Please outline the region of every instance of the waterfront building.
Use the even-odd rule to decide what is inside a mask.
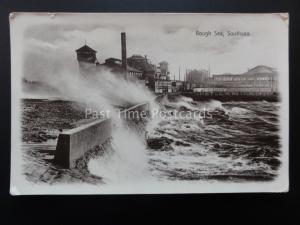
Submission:
[[[109,58],[105,60],[105,63],[101,64],[103,66],[111,70],[111,72],[121,74],[125,74],[127,71],[127,79],[137,79],[141,80],[142,78],[142,71],[136,69],[128,65],[127,64],[126,71],[125,70],[123,64],[122,66],[122,61],[121,59],[113,58]]]
[[[170,73],[168,67],[168,62],[164,61],[163,61],[161,62],[160,62],[158,67],[160,75],[158,78],[158,79],[165,80],[170,80],[169,75]]]
[[[178,81],[173,81],[171,82],[172,86],[172,92],[180,92],[184,91],[184,86],[185,82],[177,80]]]
[[[154,87],[154,92],[158,94],[161,93],[171,93],[172,91],[172,82],[167,80],[155,80]]]
[[[197,84],[202,85],[200,84],[205,84],[207,79],[209,78],[209,71],[205,70],[201,69],[203,70],[192,70],[188,72],[187,72],[185,80],[187,80],[185,81],[193,84]]]
[[[260,65],[253,68],[242,74],[229,74],[213,75],[212,78],[207,79],[205,86],[201,87],[194,88],[194,92],[203,92],[226,93],[241,93],[264,94],[272,94],[278,92],[278,75],[277,71],[273,68],[262,65]]]
[[[142,71],[142,79],[145,80],[145,84],[152,90],[156,89],[155,88],[155,66],[148,61],[147,56],[135,55],[132,56],[128,58],[127,59],[127,64],[133,68],[138,69],[136,70]]]
[[[154,92],[157,93],[169,93],[174,91],[174,87],[172,86],[172,82],[170,81],[169,76],[170,73],[168,67],[168,62],[164,61],[160,62],[157,67],[156,65],[155,67],[155,73]]]
[[[127,64],[132,67],[137,69],[143,73],[143,79],[150,78],[154,79],[155,71],[155,66],[149,63],[147,57],[148,56],[144,56],[144,57],[140,55],[134,55],[128,58],[127,59]]]
[[[96,55],[97,51],[93,49],[85,44],[85,45],[80,48],[76,50],[78,65],[79,63],[79,68],[81,73],[88,71],[95,67],[99,64]]]
[[[79,62],[83,62],[87,63],[96,64],[98,61],[96,55],[97,51],[93,49],[85,44],[85,45],[80,48],[76,50],[77,56],[78,63]]]
[[[155,78],[154,76],[155,80],[157,80],[161,78],[161,70],[159,66],[155,66]]]

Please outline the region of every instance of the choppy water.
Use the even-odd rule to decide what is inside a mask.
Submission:
[[[91,160],[89,164],[89,170],[93,174],[103,178],[104,183],[140,181],[197,180],[256,181],[267,181],[275,178],[280,164],[279,158],[280,154],[279,123],[278,113],[280,104],[263,101],[251,102],[222,102],[218,101],[196,102],[189,98],[181,97],[172,100],[164,98],[160,101],[160,107],[164,112],[176,111],[185,113],[194,112],[203,112],[204,107],[212,116],[203,119],[187,117],[177,118],[171,116],[169,117],[150,120],[146,128],[149,137],[146,144],[144,135],[139,135],[121,125],[113,131],[112,149],[108,150],[106,155]],[[54,112],[49,111],[50,101],[45,105],[42,100],[37,108],[41,111],[31,115],[49,116],[47,120],[36,120],[44,122],[32,125],[24,120],[26,125],[22,135],[28,134],[35,135],[31,131],[36,126],[47,130],[49,126],[47,121],[51,121],[54,128],[61,128],[60,124],[65,121],[61,110],[54,101]],[[49,159],[47,152],[55,149],[56,140],[51,140],[44,143],[24,143],[23,148],[33,157]],[[76,107],[71,113],[75,119],[81,115]],[[69,102],[59,102],[64,108],[68,106]],[[30,102],[23,106],[27,109],[32,109]],[[24,113],[25,120],[31,114]],[[65,114],[69,119],[70,112]],[[73,176],[81,178],[77,173]],[[28,121],[33,121],[30,116]]]
[[[161,180],[195,180],[208,179],[241,181],[254,180],[272,180],[276,175],[281,162],[278,159],[280,154],[279,125],[278,116],[279,104],[262,101],[252,102],[222,102],[217,101],[201,102],[195,102],[185,97],[171,101],[164,99],[161,104],[167,110],[196,111],[205,108],[211,113],[212,117],[201,120],[198,118],[166,118],[158,123],[149,135],[150,139],[148,150],[150,169],[153,176]]]

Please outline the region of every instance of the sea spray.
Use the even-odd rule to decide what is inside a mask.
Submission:
[[[114,129],[112,135],[112,144],[110,149],[102,156],[98,158],[90,160],[89,165],[89,171],[94,174],[103,178],[104,182],[113,183],[119,183],[134,182],[139,181],[142,179],[147,179],[148,173],[148,166],[146,154],[146,147],[145,140],[127,127],[126,126],[123,121],[119,121],[119,122]]]
[[[47,85],[56,91],[61,96],[65,99],[77,102],[85,107],[92,108],[102,111],[109,111],[113,126],[112,133],[111,148],[101,157],[92,160],[88,163],[88,167],[91,173],[97,175],[110,182],[127,181],[144,178],[147,176],[147,168],[146,147],[144,135],[138,135],[129,128],[126,124],[119,116],[119,108],[131,106],[141,102],[150,101],[155,98],[145,85],[133,81],[125,80],[121,74],[115,74],[106,69],[101,68],[93,69],[86,73],[67,69],[62,67],[53,74],[47,73],[47,70],[44,70],[45,74],[37,82]]]

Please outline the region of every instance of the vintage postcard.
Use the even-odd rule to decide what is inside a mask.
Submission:
[[[288,171],[289,92],[288,43],[289,18],[287,13],[257,14],[144,13],[20,13],[10,13],[12,114],[11,129],[11,183],[10,194],[15,195],[56,194],[140,194],[163,193],[224,193],[257,192],[287,192],[289,188]]]

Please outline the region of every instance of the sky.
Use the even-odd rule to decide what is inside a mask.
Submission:
[[[164,60],[168,62],[172,79],[174,75],[178,80],[179,66],[181,70],[181,80],[186,69],[210,69],[211,74],[231,73],[236,74],[245,72],[250,68],[260,65],[265,65],[277,68],[282,60],[281,54],[287,50],[288,27],[287,22],[282,19],[279,14],[173,14],[46,14],[27,14],[23,24],[25,28],[23,33],[24,43],[24,76],[31,80],[39,79],[44,74],[45,70],[50,68],[53,73],[57,70],[68,68],[72,70],[78,68],[75,50],[81,47],[85,43],[97,51],[97,57],[101,64],[108,57],[121,58],[120,33],[126,31],[127,41],[127,57],[135,54],[146,55],[154,65]],[[202,32],[227,31],[249,32],[250,36],[245,37],[239,36],[232,37],[224,36],[213,36],[205,37],[196,35],[196,31]]]

